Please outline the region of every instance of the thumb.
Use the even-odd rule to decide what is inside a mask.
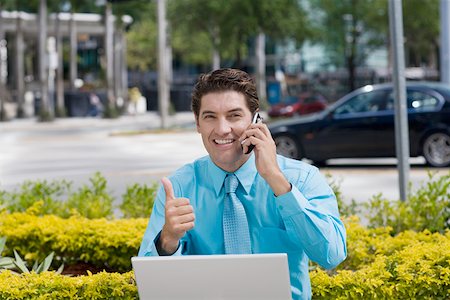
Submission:
[[[169,200],[175,199],[173,188],[171,181],[166,177],[163,177],[161,180],[162,183],[165,191],[166,196],[166,200],[171,199]]]

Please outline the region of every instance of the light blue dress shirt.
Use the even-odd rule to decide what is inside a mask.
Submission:
[[[311,299],[311,289],[308,268],[309,259],[328,269],[333,268],[346,258],[346,229],[340,219],[335,195],[317,168],[300,161],[289,159],[282,156],[277,156],[278,163],[282,172],[292,185],[292,191],[276,197],[267,183],[257,172],[253,153],[248,161],[235,172],[240,183],[236,193],[246,210],[251,238],[253,253],[287,253],[289,266],[292,295],[293,299]],[[187,255],[224,254],[224,244],[222,220],[225,192],[223,185],[227,173],[214,164],[208,155],[178,169],[170,178],[174,189],[175,196],[189,198],[195,214],[195,227],[184,236],[175,255]],[[150,219],[139,252],[139,256],[158,256],[155,243],[165,222],[164,214],[165,192],[160,186]]]

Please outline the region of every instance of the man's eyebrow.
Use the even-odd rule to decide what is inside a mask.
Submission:
[[[230,113],[238,112],[242,112],[245,111],[241,108],[237,108],[233,109],[227,112]]]
[[[238,112],[242,112],[245,111],[241,108],[234,108],[236,109],[232,109],[226,112],[228,113],[226,114]],[[214,114],[213,115],[217,114],[217,113],[213,111],[206,110],[201,113],[202,116],[210,114]]]
[[[210,111],[206,110],[207,111],[204,111],[200,114],[203,116],[204,115],[211,114],[215,114],[215,112],[214,111]]]

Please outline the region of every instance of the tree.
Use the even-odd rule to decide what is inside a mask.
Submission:
[[[407,66],[419,67],[423,65],[430,65],[437,68],[438,62],[439,38],[439,30],[440,26],[439,17],[439,0],[428,0],[425,6],[422,0],[409,0],[407,1],[403,1],[403,15],[405,42],[405,51],[407,58]]]
[[[256,37],[262,31],[273,40],[278,41],[288,38],[295,40],[300,44],[309,31],[305,18],[305,13],[297,0],[249,0],[245,1],[235,0],[186,0],[184,1],[173,1],[169,3],[169,17],[171,22],[174,45],[174,53],[194,59],[199,59],[199,56],[192,55],[192,52],[201,54],[204,60],[208,57],[211,65],[211,58],[230,61],[234,67],[243,67],[243,59],[248,53],[248,45],[250,40]],[[212,64],[214,68],[218,66],[217,62]]]
[[[316,35],[314,41],[323,44],[329,59],[328,64],[337,67],[346,67],[349,75],[348,87],[350,91],[355,89],[355,79],[356,67],[364,64],[369,53],[373,50],[387,44],[387,30],[388,26],[387,11],[387,4],[386,0],[366,0],[362,1],[354,0],[344,0],[340,1],[328,0],[311,0],[311,8],[318,11],[311,16],[315,17],[311,21],[316,27]]]
[[[204,52],[210,50],[210,55],[207,56],[213,61],[212,68],[218,68],[220,65],[220,52],[225,46],[223,29],[229,15],[229,1],[225,0],[188,0],[184,1],[173,1],[169,2],[168,13],[168,17],[170,21],[171,31],[175,41],[173,50],[175,55],[180,55],[187,54],[190,50],[184,46],[195,47],[197,51]],[[196,48],[194,38],[200,42]]]
[[[131,28],[126,34],[128,46],[127,49],[127,61],[129,69],[144,71],[151,69],[156,69],[157,63],[157,27],[155,6],[152,2],[151,8],[148,12],[148,17],[134,23]]]

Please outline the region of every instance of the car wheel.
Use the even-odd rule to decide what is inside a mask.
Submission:
[[[423,154],[428,164],[434,167],[445,167],[450,165],[450,137],[448,134],[441,132],[432,134],[426,138],[423,144]]]
[[[297,159],[301,159],[300,150],[297,143],[296,142],[292,137],[285,135],[281,135],[283,136],[278,136],[274,138],[277,150],[277,153],[286,157]]]

